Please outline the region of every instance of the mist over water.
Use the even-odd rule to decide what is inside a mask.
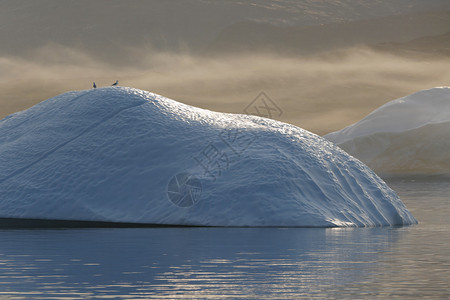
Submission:
[[[263,90],[283,111],[278,120],[288,122],[322,135],[353,123],[384,103],[420,90],[450,84],[450,58],[446,33],[450,31],[450,3],[445,0],[413,0],[385,1],[355,0],[329,1],[293,1],[289,0],[249,2],[232,0],[222,1],[199,0],[167,1],[116,0],[76,1],[41,0],[3,0],[0,4],[0,118],[66,91],[91,88],[94,80],[98,86],[110,85],[118,79],[120,85],[140,88],[192,105],[223,112],[243,113],[246,106]],[[420,56],[409,55],[410,50],[419,47]],[[428,37],[426,41],[414,39]]]
[[[12,56],[0,56],[0,117],[25,109],[41,101],[69,90],[90,89],[94,80],[100,86],[111,85],[117,78],[120,85],[134,87],[154,92],[187,104],[222,112],[243,113],[246,106],[263,90],[282,110],[282,115],[276,119],[293,124],[321,135],[344,127],[357,121],[381,105],[389,101],[412,93],[418,90],[444,85],[450,81],[450,57],[439,56],[422,59],[401,56],[373,50],[367,47],[356,47],[313,56],[281,55],[264,52],[249,52],[232,55],[208,56],[186,52],[170,52],[151,49],[130,48],[121,61],[106,61],[97,59],[83,51],[55,44],[50,44],[34,51],[26,57]]]

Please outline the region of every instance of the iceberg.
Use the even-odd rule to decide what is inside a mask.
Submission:
[[[402,98],[391,101],[380,107],[358,122],[338,131],[327,134],[323,137],[330,140],[353,156],[361,160],[381,176],[410,175],[440,175],[450,173],[450,121],[450,87],[437,87],[431,89],[420,91]]]
[[[215,226],[357,227],[413,224],[418,223],[396,194],[368,167],[323,138],[292,125],[261,117],[238,114],[219,113],[186,105],[153,93],[127,87],[108,87],[66,93],[44,101],[24,111],[13,114],[0,121],[0,218],[6,220],[56,220],[164,225]]]

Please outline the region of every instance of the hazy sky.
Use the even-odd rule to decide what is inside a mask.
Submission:
[[[450,1],[401,0],[393,1],[214,1],[207,0],[169,1],[133,1],[0,0],[0,117],[29,107],[35,103],[69,90],[90,88],[94,80],[98,86],[109,85],[118,78],[121,85],[145,89],[185,103],[219,111],[243,113],[246,106],[263,90],[282,110],[282,115],[276,118],[321,134],[336,130],[359,120],[372,110],[386,102],[422,89],[446,85],[450,83],[450,53],[446,55],[444,33],[450,31]],[[225,51],[219,55],[208,51],[213,43],[245,43],[256,38],[264,42],[246,52]],[[397,42],[418,38],[417,45],[422,37],[433,37],[434,44],[418,53],[399,52]],[[285,45],[302,45],[311,41],[311,37],[318,39],[322,51],[306,55],[284,52]],[[379,51],[367,40],[355,40],[358,32],[375,30],[377,41],[386,42],[383,51]],[[281,32],[286,35],[273,50],[273,40],[268,33],[265,26],[282,26]],[[398,34],[394,35],[376,31],[378,24],[394,21]],[[337,39],[349,41],[338,49],[332,49],[328,40],[320,40],[322,32]],[[230,29],[240,22],[253,24],[248,37]],[[344,26],[345,30],[333,32],[337,27],[332,23],[371,19],[369,26],[353,23]],[[414,24],[424,30],[419,32],[411,23],[397,24],[401,18],[414,20]],[[392,16],[397,14],[409,15],[397,18]],[[436,48],[440,54],[434,55]]]

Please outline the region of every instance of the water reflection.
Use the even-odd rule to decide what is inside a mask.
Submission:
[[[88,299],[94,297],[149,298],[197,298],[214,299],[221,298],[246,299],[251,298],[280,299],[330,295],[355,282],[360,282],[380,272],[380,258],[391,250],[393,245],[409,231],[405,228],[334,229],[234,228],[158,228],[102,229],[38,230],[0,230],[0,295],[19,296],[30,298]]]
[[[0,298],[19,299],[90,299],[94,298],[153,299],[250,299],[351,298],[449,298],[448,285],[450,281],[450,218],[450,187],[448,178],[398,178],[389,180],[388,184],[397,191],[408,208],[419,221],[419,225],[394,228],[325,229],[275,228],[149,228],[115,229],[25,230],[0,230]]]

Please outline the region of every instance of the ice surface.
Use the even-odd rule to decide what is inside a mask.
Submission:
[[[125,87],[109,87],[82,91],[69,92],[47,100],[27,110],[11,115],[0,121],[0,218],[15,218],[96,221],[159,224],[219,226],[302,226],[323,227],[346,226],[370,226],[412,224],[417,222],[398,197],[379,177],[363,164],[323,138],[292,125],[254,116],[219,113],[188,106],[152,93]]]
[[[450,87],[438,87],[413,94],[387,103],[374,111],[360,121],[341,130],[325,135],[325,138],[335,143],[347,152],[361,160],[378,173],[382,175],[407,174],[435,174],[450,173],[450,123]]]

